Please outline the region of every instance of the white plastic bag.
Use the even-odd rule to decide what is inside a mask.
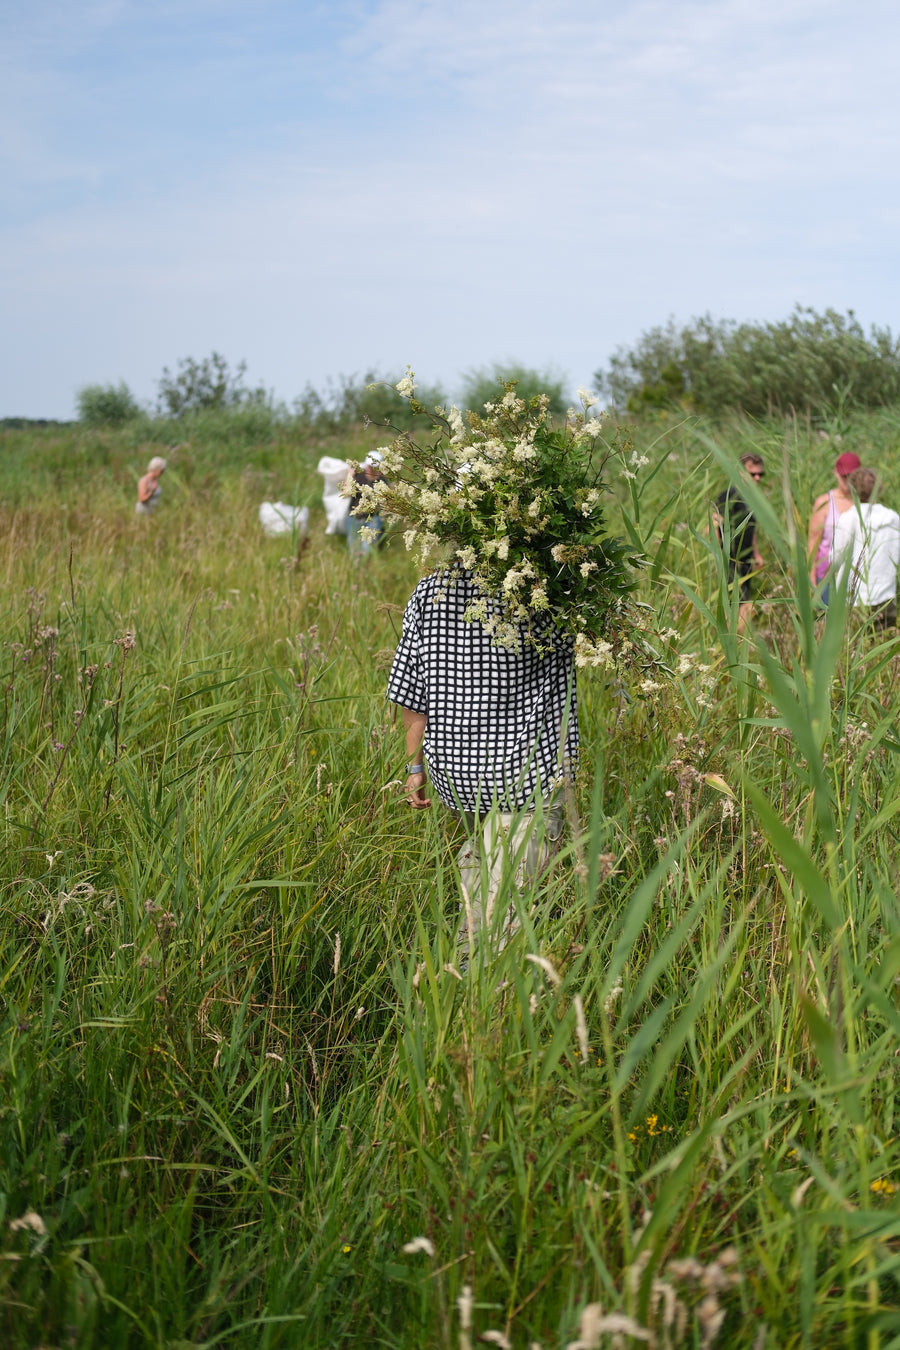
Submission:
[[[264,501],[259,508],[259,520],[264,532],[268,535],[290,534],[296,531],[298,535],[305,535],[308,528],[309,508],[293,506],[282,502],[274,502]]]
[[[320,459],[317,468],[324,480],[323,495],[323,503],[326,515],[326,534],[346,534],[346,523],[349,507],[349,500],[341,495],[341,488],[350,470],[350,465],[346,461],[326,456]]]

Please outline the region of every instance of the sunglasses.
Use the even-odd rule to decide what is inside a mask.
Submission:
[[[749,473],[751,477],[758,480],[762,480],[765,476],[764,471],[756,471],[750,470]]]

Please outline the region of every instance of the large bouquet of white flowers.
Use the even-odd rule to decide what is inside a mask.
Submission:
[[[385,478],[363,488],[355,513],[363,517],[377,514],[403,522],[406,547],[417,552],[420,563],[446,573],[449,585],[462,571],[471,574],[480,597],[465,616],[482,624],[498,644],[515,650],[523,639],[542,649],[559,634],[572,639],[578,665],[637,664],[644,668],[658,659],[642,635],[648,611],[632,597],[641,556],[623,540],[607,532],[604,514],[604,470],[611,451],[605,442],[601,420],[590,412],[597,400],[580,390],[582,411],[570,414],[562,428],[551,425],[546,395],[523,401],[510,381],[496,403],[484,405],[484,414],[461,414],[457,408],[429,410],[417,401],[412,370],[396,387],[416,412],[429,416],[436,434],[425,444],[404,431],[390,445],[379,448]]]

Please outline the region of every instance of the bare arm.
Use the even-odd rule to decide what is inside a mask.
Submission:
[[[816,499],[810,520],[808,538],[807,555],[809,566],[809,573],[811,581],[815,586],[816,580],[816,558],[823,535],[825,522],[827,517],[829,498],[828,493]]]
[[[424,762],[422,758],[422,748],[427,722],[427,715],[402,707],[401,712],[406,735],[406,754],[410,765],[423,764],[422,772],[409,772],[406,780],[405,789],[410,806],[416,809],[421,809],[430,805],[430,798],[425,796],[425,783]]]

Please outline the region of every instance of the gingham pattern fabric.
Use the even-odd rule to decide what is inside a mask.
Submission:
[[[391,701],[428,717],[423,747],[433,787],[445,806],[475,813],[485,813],[495,801],[502,811],[532,807],[537,794],[545,796],[574,765],[578,748],[577,706],[571,641],[560,637],[549,654],[542,657],[525,642],[518,653],[494,646],[480,622],[464,622],[463,613],[480,596],[467,573],[454,582],[433,574],[418,584],[405,610],[402,633],[389,678],[387,694]]]

